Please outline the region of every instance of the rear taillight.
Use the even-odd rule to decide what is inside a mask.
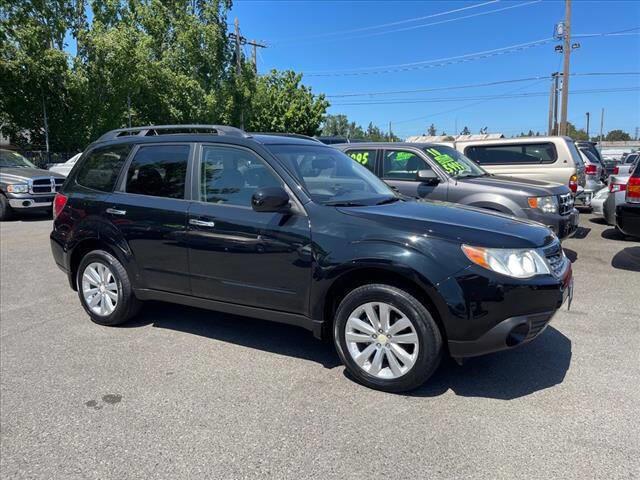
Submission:
[[[616,165],[613,169],[613,174],[615,175],[619,174],[619,167],[617,166]]]
[[[597,166],[592,164],[588,165],[587,165],[585,169],[585,173],[588,175],[596,175],[597,173]]]
[[[627,190],[626,197],[626,202],[635,203],[640,203],[640,177],[631,177],[628,182],[626,190]]]
[[[615,192],[624,191],[627,189],[627,184],[611,183],[609,187],[610,192],[615,193]]]
[[[575,193],[577,192],[578,184],[577,182],[578,178],[575,174],[571,176],[569,180],[569,187],[571,191],[571,192]]]
[[[68,197],[60,193],[56,193],[53,203],[53,215],[55,219],[61,212],[64,208],[67,202],[68,198]]]

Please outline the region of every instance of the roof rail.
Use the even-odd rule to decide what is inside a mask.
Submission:
[[[323,143],[315,137],[309,136],[303,134],[291,133],[268,132],[251,132],[250,135],[256,135],[277,136],[281,136],[285,137],[305,139],[315,141],[319,143]]]
[[[150,136],[174,134],[205,133],[215,135],[225,135],[246,138],[251,137],[246,132],[236,127],[220,125],[187,124],[183,125],[157,125],[138,127],[115,129],[104,134],[95,142],[102,142],[128,136]],[[199,132],[189,132],[191,131],[201,131]]]

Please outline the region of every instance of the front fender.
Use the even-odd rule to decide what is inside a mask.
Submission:
[[[526,215],[522,207],[514,200],[504,195],[492,193],[483,193],[481,192],[466,196],[460,199],[459,202],[470,206],[492,210],[522,218],[526,218]]]

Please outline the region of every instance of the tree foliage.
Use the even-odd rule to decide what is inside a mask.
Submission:
[[[52,150],[72,150],[81,148],[107,130],[132,125],[179,123],[220,123],[240,126],[243,116],[247,129],[315,134],[329,105],[323,96],[317,96],[301,83],[301,76],[291,72],[271,72],[265,76],[257,76],[250,63],[241,58],[241,70],[237,73],[233,49],[228,39],[226,21],[231,2],[226,0],[0,0],[0,129],[15,142],[44,146],[44,115],[46,110]],[[68,36],[76,40],[76,52],[69,52],[64,43]],[[87,21],[86,8],[93,13],[92,22]]]
[[[386,132],[370,122],[365,130],[354,122],[350,122],[345,114],[339,114],[337,115],[327,115],[323,123],[321,134],[327,136],[335,136],[344,137],[348,139],[362,139],[372,141],[400,141],[400,138],[391,132]]]
[[[612,130],[608,132],[605,138],[606,141],[629,141],[632,139],[631,138],[630,134],[622,130],[618,129],[614,130]]]

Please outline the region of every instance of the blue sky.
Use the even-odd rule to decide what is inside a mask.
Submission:
[[[552,36],[554,24],[564,18],[564,2],[526,0],[519,2],[480,0],[472,2],[430,1],[235,1],[228,23],[238,16],[242,35],[266,42],[270,46],[260,51],[258,61],[261,73],[271,68],[290,69],[305,73],[304,83],[327,95],[422,89],[441,89],[436,91],[331,98],[330,113],[342,113],[364,126],[371,121],[386,130],[390,121],[393,131],[402,137],[423,132],[431,122],[441,131],[452,133],[466,126],[475,133],[483,127],[510,135],[529,130],[544,132],[547,126],[549,80],[544,77],[562,69],[562,55],[554,52],[555,41],[541,45],[534,44],[516,51],[502,48],[547,39]],[[640,2],[573,0],[572,35],[616,32],[636,28],[623,34],[575,38],[582,45],[571,54],[571,71],[577,73],[618,72],[640,72]],[[570,96],[568,119],[581,129],[586,125],[585,112],[591,112],[591,135],[599,129],[600,111],[605,107],[605,131],[620,128],[633,134],[640,125],[640,75],[576,76],[570,79],[570,92],[588,91]],[[472,57],[464,62],[405,65],[473,54],[498,50],[486,58]],[[533,80],[490,86],[449,90],[445,88],[525,78]],[[369,67],[383,67],[386,72],[350,75],[344,73]],[[607,92],[597,90],[626,89],[634,90]],[[504,95],[520,95],[515,98],[498,98]],[[317,76],[322,71],[329,76]]]

